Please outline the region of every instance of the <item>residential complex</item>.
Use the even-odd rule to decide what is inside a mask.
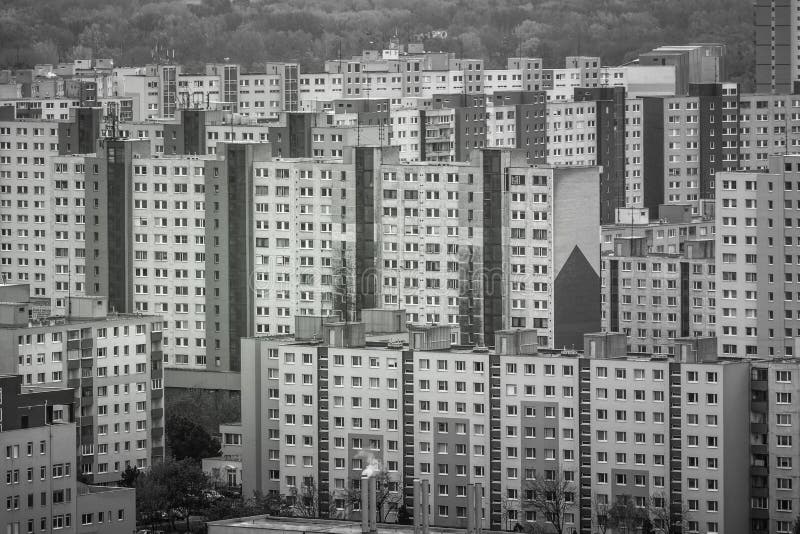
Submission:
[[[243,340],[243,432],[244,492],[261,491],[285,494],[313,486],[318,490],[320,517],[352,517],[346,494],[359,485],[363,468],[377,461],[404,503],[411,506],[414,479],[430,481],[431,526],[464,528],[467,520],[467,485],[480,482],[484,488],[484,528],[508,528],[538,519],[530,504],[533,479],[561,477],[570,484],[565,527],[587,532],[597,524],[597,505],[612,505],[622,495],[630,496],[638,507],[665,508],[671,521],[685,521],[689,532],[725,532],[749,521],[748,475],[750,422],[749,412],[750,362],[718,359],[714,338],[676,338],[672,357],[627,352],[625,334],[587,334],[583,352],[538,349],[536,330],[503,330],[495,333],[495,350],[481,351],[451,346],[443,328],[409,326],[408,331],[387,331],[396,319],[391,311],[367,313],[369,323],[317,322],[314,328],[300,328],[311,338],[254,338]]]
[[[795,487],[792,396],[800,373],[791,358],[800,350],[800,290],[796,292],[800,214],[800,107],[793,56],[795,0],[759,0],[755,5],[758,93],[748,94],[726,79],[724,45],[661,46],[622,66],[604,66],[598,56],[569,56],[561,68],[546,67],[540,58],[508,57],[506,69],[489,69],[484,61],[392,42],[387,49],[326,62],[321,72],[305,73],[297,63],[265,62],[251,73],[228,61],[193,69],[168,62],[119,69],[105,59],[0,73],[0,372],[1,430],[6,451],[6,530],[132,531],[131,492],[115,488],[127,466],[147,468],[164,458],[165,367],[183,388],[194,381],[214,390],[223,382],[242,392],[242,421],[221,427],[222,452],[203,464],[219,485],[313,503],[309,516],[346,519],[398,521],[402,505],[438,528],[510,530],[546,520],[532,502],[542,481],[564,483],[563,531],[589,533],[606,527],[609,509],[626,500],[647,513],[656,530],[678,525],[687,533],[757,532],[789,534],[800,509],[800,488]],[[376,470],[387,497],[378,511],[370,498]],[[53,436],[70,447],[52,449]],[[78,474],[94,485],[77,485]]]

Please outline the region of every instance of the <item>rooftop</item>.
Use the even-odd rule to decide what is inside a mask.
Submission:
[[[22,325],[18,324],[4,324],[0,323],[0,329],[18,329],[64,325],[78,325],[103,321],[111,322],[135,319],[154,320],[158,320],[163,319],[161,315],[119,313],[115,312],[110,312],[106,315],[98,317],[80,317],[54,316],[29,320],[27,324]],[[25,303],[4,303],[0,302],[0,304],[27,304]]]
[[[279,518],[268,516],[252,516],[212,522],[208,522],[210,534],[215,532],[215,526],[222,527],[227,531],[230,527],[259,531],[315,533],[340,534],[361,534],[361,523],[333,520],[290,518]],[[377,527],[377,533],[396,534],[414,534],[413,525],[401,525],[381,523]],[[464,529],[446,528],[431,526],[430,533],[441,533],[464,534]]]

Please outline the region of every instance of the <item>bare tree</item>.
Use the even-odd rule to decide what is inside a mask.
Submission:
[[[566,479],[562,468],[559,464],[555,469],[545,471],[544,476],[537,476],[534,480],[528,481],[523,485],[524,493],[523,506],[534,510],[553,526],[557,534],[563,534],[568,510],[574,507],[575,499],[575,494],[577,487],[574,481]]]
[[[295,486],[291,487],[287,502],[288,500],[290,514],[295,517],[308,518],[318,518],[320,510],[319,507],[319,492],[313,477],[304,477],[302,486],[299,488]]]
[[[672,499],[664,492],[659,492],[651,496],[648,502],[648,513],[653,522],[655,527],[663,531],[664,534],[679,534],[687,530],[690,512],[684,501]],[[680,520],[674,520],[673,515],[673,510],[677,508],[680,515]]]
[[[509,531],[511,530],[511,522],[513,521],[519,524],[519,518],[515,519],[517,520],[512,519],[512,511],[519,510],[516,500],[510,499],[504,496],[501,501],[501,522],[504,526],[504,530]]]
[[[376,480],[376,521],[382,523],[397,522],[397,513],[404,502],[402,492],[399,490],[397,481],[393,481],[388,470],[385,466],[380,466],[378,472],[373,475]],[[361,506],[361,491],[360,486],[356,487],[355,486],[348,490],[345,499],[350,510],[357,508],[364,510]],[[394,520],[390,521],[393,516]]]
[[[592,501],[592,519],[593,523],[597,528],[599,534],[606,534],[609,527],[608,522],[608,513],[610,507],[606,500],[600,500],[596,494]]]

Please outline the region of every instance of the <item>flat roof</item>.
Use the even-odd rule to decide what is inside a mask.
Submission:
[[[228,527],[233,527],[245,529],[291,532],[307,532],[337,534],[361,534],[361,521],[351,521],[273,517],[264,515],[238,518],[219,521],[209,522],[210,532],[214,533],[213,526]],[[413,525],[403,525],[379,523],[377,527],[377,533],[406,534],[414,534]],[[464,534],[464,529],[448,528],[431,526],[429,532]]]

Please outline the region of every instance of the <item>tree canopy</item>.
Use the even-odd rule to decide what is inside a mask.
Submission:
[[[179,510],[184,512],[188,520],[189,513],[194,512],[206,506],[206,500],[203,493],[211,484],[197,463],[189,459],[179,461],[167,459],[153,465],[147,471],[136,476],[134,485],[136,492],[137,523],[145,524],[160,520],[162,513],[166,513],[172,523],[175,518],[175,512]]]
[[[519,54],[543,57],[547,67],[561,67],[564,56],[583,54],[600,55],[607,65],[619,64],[659,45],[695,42],[720,42],[727,45],[729,78],[749,84],[753,77],[752,0],[672,0],[664,3],[635,0],[417,0],[202,0],[199,4],[178,0],[8,0],[0,8],[0,66],[29,66],[35,63],[65,61],[89,54],[96,58],[110,57],[120,66],[141,65],[152,61],[152,49],[174,50],[175,61],[188,65],[229,59],[249,67],[267,60],[299,62],[306,70],[320,69],[324,60],[356,54],[366,48],[382,48],[395,35],[403,42],[423,42],[429,51],[451,51],[463,56],[485,58],[490,68],[503,68],[507,57]]]
[[[191,419],[178,415],[169,415],[166,422],[166,430],[167,444],[172,455],[177,460],[182,460],[188,458],[196,461],[215,456],[220,452],[220,443],[215,439],[201,426]]]

